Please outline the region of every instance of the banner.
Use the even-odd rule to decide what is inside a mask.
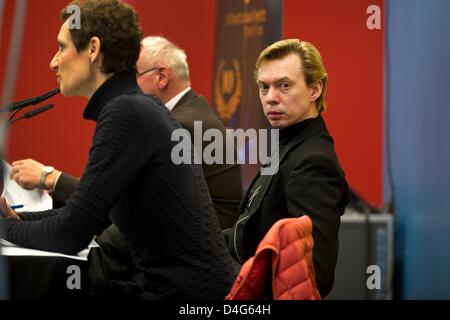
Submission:
[[[259,98],[258,88],[254,80],[255,62],[260,52],[271,43],[281,39],[282,9],[282,1],[264,0],[217,0],[217,37],[212,104],[216,112],[227,128],[256,129],[269,128],[269,124],[264,116]],[[259,168],[259,164],[249,164],[247,160],[242,167],[242,181],[246,189]],[[245,147],[238,148],[238,156],[242,159],[248,159],[248,153],[257,148],[257,142],[250,138]]]

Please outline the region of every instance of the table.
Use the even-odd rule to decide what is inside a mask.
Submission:
[[[24,248],[16,246],[11,248],[7,245],[2,247],[2,255],[6,263],[7,273],[7,278],[9,289],[9,298],[22,300],[37,299],[80,299],[84,297],[87,287],[87,273],[88,269],[86,252],[80,254],[76,256],[70,256],[49,252]],[[74,278],[79,276],[80,289],[73,288],[69,290],[68,283],[72,288],[75,283]]]

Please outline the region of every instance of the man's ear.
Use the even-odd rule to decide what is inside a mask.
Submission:
[[[311,96],[310,100],[312,101],[316,101],[320,96],[322,93],[323,88],[323,84],[322,80],[317,80],[319,81],[314,82],[312,86],[311,87]]]
[[[163,90],[168,85],[170,77],[170,71],[168,68],[164,67],[160,67],[156,72],[157,72],[158,82],[157,81],[158,89]]]
[[[99,38],[95,36],[91,38],[89,42],[88,47],[89,53],[88,51],[90,62],[92,65],[100,62],[101,42]]]

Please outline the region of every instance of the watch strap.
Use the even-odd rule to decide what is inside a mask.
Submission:
[[[53,172],[54,168],[52,167],[44,167],[42,171],[41,172],[39,183],[39,189],[45,190],[46,189],[45,180],[47,175]],[[49,169],[51,170],[48,170]]]
[[[42,171],[40,176],[39,185],[39,189],[45,190],[46,189],[45,186],[45,179],[48,173],[47,173],[43,171]]]

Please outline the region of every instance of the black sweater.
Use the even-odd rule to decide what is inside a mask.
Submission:
[[[84,112],[84,118],[97,122],[87,165],[76,190],[63,208],[37,213],[21,213],[22,220],[3,217],[7,240],[28,247],[71,254],[75,253],[86,247],[94,236],[99,234],[113,222],[126,237],[137,273],[129,283],[115,283],[112,287],[125,291],[135,288],[133,293],[144,299],[172,298],[177,299],[223,299],[231,286],[234,274],[231,270],[231,260],[218,223],[200,165],[174,165],[171,159],[171,151],[176,142],[171,141],[171,132],[180,126],[167,109],[158,100],[143,94],[137,85],[134,72],[129,71],[116,74],[104,83],[95,93],[89,101]]]

